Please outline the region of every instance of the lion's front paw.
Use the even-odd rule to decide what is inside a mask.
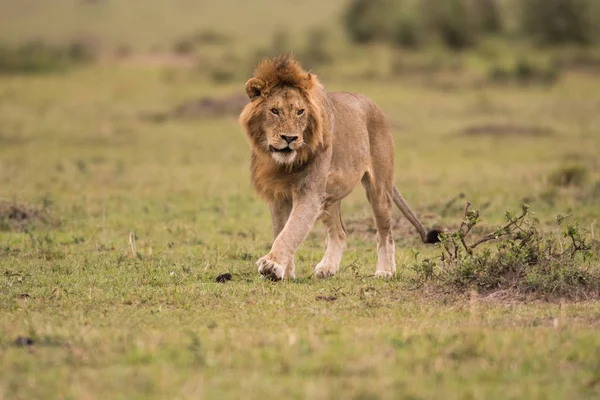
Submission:
[[[273,280],[281,280],[284,278],[285,268],[281,265],[274,261],[270,259],[268,255],[261,258],[257,261],[258,271],[263,277]]]
[[[376,278],[387,279],[391,278],[394,276],[394,272],[393,271],[381,270],[380,271],[376,271],[375,276]]]
[[[318,278],[328,278],[333,276],[336,274],[337,270],[334,266],[322,264],[320,262],[316,267],[315,269],[314,276]]]

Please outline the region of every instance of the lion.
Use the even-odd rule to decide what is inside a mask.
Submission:
[[[368,200],[373,210],[377,231],[377,252],[378,258],[375,277],[392,277],[396,271],[394,242],[392,232],[392,202],[396,205],[417,230],[424,244],[438,241],[439,230],[427,231],[394,185],[394,143],[390,127],[382,110],[369,98],[361,94],[341,92],[326,92],[316,75],[308,72],[291,56],[278,56],[261,61],[246,84],[246,91],[250,101],[243,109],[239,119],[251,146],[251,180],[257,194],[267,202],[270,208],[274,239],[270,252],[257,261],[258,271],[262,276],[275,280],[295,278],[294,254],[319,218],[323,220],[327,231],[327,244],[324,256],[315,268],[314,275],[320,278],[332,277],[339,269],[346,242],[346,232],[341,216],[341,202],[360,182],[364,186]]]

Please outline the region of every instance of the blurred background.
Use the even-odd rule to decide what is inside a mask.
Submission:
[[[134,229],[165,246],[171,236],[153,224],[158,221],[180,224],[181,239],[194,243],[232,240],[232,232],[257,233],[266,243],[271,239],[266,206],[253,195],[248,176],[249,149],[236,118],[247,100],[243,88],[256,63],[264,57],[291,52],[331,90],[358,91],[371,96],[388,114],[397,144],[396,183],[427,222],[453,226],[461,217],[465,197],[485,210],[491,222],[503,221],[505,209],[517,209],[522,202],[530,203],[547,221],[559,211],[577,210],[577,217],[587,224],[597,216],[597,202],[600,197],[600,81],[600,2],[593,0],[203,0],[0,0],[0,178],[4,199],[38,205],[63,221],[64,231],[86,236],[102,221],[105,248]],[[362,191],[345,202],[348,216],[362,224],[373,224]],[[415,234],[403,224],[408,240]]]
[[[476,85],[484,82],[552,84],[565,69],[598,69],[600,56],[594,49],[600,39],[600,4],[593,0],[332,0],[327,2],[312,0],[253,1],[223,0],[124,1],[114,0],[30,0],[18,1],[0,0],[0,73],[44,73],[68,70],[89,63],[127,63],[133,65],[155,65],[190,68],[198,78],[220,84],[245,79],[254,65],[262,57],[282,53],[294,53],[307,67],[336,78],[393,79],[406,75],[416,79],[451,72],[453,82],[459,78]]]
[[[0,0],[0,399],[273,398],[600,398],[599,294],[600,144],[600,0]],[[457,262],[436,266],[442,248],[421,243],[415,230],[397,209],[394,213],[397,275],[392,281],[373,280],[377,259],[373,214],[360,185],[341,205],[348,241],[339,273],[330,281],[310,278],[326,247],[324,225],[318,222],[295,256],[297,281],[278,285],[260,280],[254,263],[271,249],[272,233],[268,206],[255,195],[250,182],[250,148],[236,118],[247,101],[245,83],[260,58],[291,52],[320,78],[328,91],[363,92],[379,104],[390,120],[395,141],[395,183],[426,227],[459,228],[468,199],[481,215],[466,242],[473,243],[506,223],[508,211],[518,216],[524,202],[541,233],[492,243]],[[226,271],[233,282],[214,283]],[[583,236],[595,247],[581,246]]]

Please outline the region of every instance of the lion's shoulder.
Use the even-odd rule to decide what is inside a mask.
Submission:
[[[373,100],[364,94],[353,92],[329,92],[328,94],[331,111],[339,117],[349,113],[350,114],[365,116],[374,110],[378,110],[379,108]]]
[[[344,105],[348,107],[369,108],[376,104],[370,97],[361,93],[353,92],[347,92],[341,91],[339,92],[329,92],[328,95],[332,103],[336,105]]]

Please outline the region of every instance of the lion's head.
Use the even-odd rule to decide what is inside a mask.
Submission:
[[[328,113],[324,90],[315,76],[303,70],[299,63],[288,55],[263,60],[254,71],[254,75],[246,84],[246,91],[251,101],[242,111],[240,121],[252,145],[255,154],[267,156],[278,165],[292,166],[306,163],[314,153],[329,145]]]

